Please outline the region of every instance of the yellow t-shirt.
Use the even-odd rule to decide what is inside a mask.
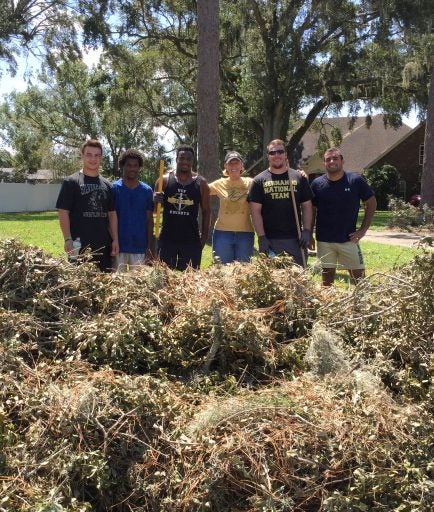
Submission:
[[[210,194],[218,196],[220,203],[217,220],[215,225],[215,229],[224,231],[247,232],[253,232],[253,227],[251,222],[249,206],[246,200],[248,189],[252,179],[248,177],[241,177],[237,180],[232,180],[228,178],[221,178],[209,184],[210,190]]]

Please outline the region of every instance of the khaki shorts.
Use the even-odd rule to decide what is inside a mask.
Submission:
[[[317,256],[321,263],[322,268],[331,268],[353,270],[364,269],[365,267],[362,253],[359,244],[351,242],[337,243],[325,242],[317,241]]]
[[[130,268],[139,266],[144,265],[145,261],[145,254],[133,253],[120,253],[114,257],[114,268],[119,272],[125,272]]]

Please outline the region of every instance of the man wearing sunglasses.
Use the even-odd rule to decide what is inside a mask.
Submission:
[[[354,283],[364,277],[365,267],[359,241],[365,234],[370,225],[376,209],[376,199],[373,192],[364,178],[360,174],[344,171],[344,160],[339,148],[329,148],[324,155],[325,174],[312,181],[312,189],[314,196],[313,203],[316,209],[316,228],[317,254],[322,266],[322,280],[324,286],[331,286],[335,278],[336,268],[347,269]],[[365,212],[360,228],[356,227],[361,200],[364,204]]]
[[[307,258],[307,248],[311,240],[312,209],[312,193],[307,178],[295,170],[290,168],[288,164],[284,142],[278,138],[268,143],[267,150],[269,168],[258,175],[253,179],[249,192],[248,197],[253,225],[258,236],[259,244],[259,251],[266,254],[272,252],[276,254],[286,253],[292,256],[295,262],[301,266],[305,267]]]

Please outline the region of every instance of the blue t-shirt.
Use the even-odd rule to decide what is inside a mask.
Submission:
[[[153,193],[151,187],[140,181],[138,186],[132,189],[128,187],[124,184],[122,178],[112,184],[115,198],[115,204],[118,220],[119,249],[121,253],[127,253],[140,254],[145,253],[148,245],[147,220],[147,215],[149,211],[153,211]]]
[[[337,243],[341,243],[349,241],[349,235],[355,231],[357,223],[358,213],[360,206],[360,201],[365,201],[374,195],[372,190],[364,178],[360,175],[350,172],[345,172],[343,177],[336,181],[329,180],[325,174],[313,180],[311,187],[313,194],[313,204],[317,207],[316,226],[316,239],[320,241]]]

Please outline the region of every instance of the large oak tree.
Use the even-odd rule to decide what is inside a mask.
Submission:
[[[417,41],[423,35],[425,49],[432,44],[431,30],[434,8],[432,0],[268,0],[220,0],[220,155],[227,147],[235,147],[251,157],[261,156],[267,142],[273,137],[288,138],[288,152],[292,152],[314,120],[327,114],[336,114],[344,104],[350,107],[350,115],[357,115],[361,108],[383,110],[386,124],[396,125],[413,106],[426,107],[429,75],[426,59],[415,59]],[[83,24],[86,44],[102,44],[111,65],[122,78],[123,85],[131,100],[140,104],[142,113],[156,123],[171,129],[178,140],[197,142],[197,79],[199,72],[198,54],[197,4],[191,0],[160,0],[156,1],[116,0],[95,3],[89,0],[77,2]]]

